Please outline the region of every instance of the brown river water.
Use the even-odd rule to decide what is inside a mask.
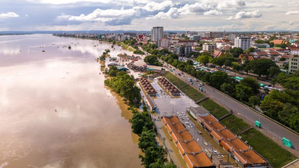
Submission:
[[[128,121],[131,115],[119,97],[104,87],[104,76],[100,74],[100,65],[95,60],[105,49],[110,48],[111,44],[100,43],[96,41],[80,39],[57,37],[50,35],[20,35],[16,36],[0,36],[0,168],[102,168],[130,168],[141,167],[139,158],[138,137],[131,132],[131,126]],[[117,46],[115,51],[110,54],[116,56],[121,51]],[[63,46],[71,45],[71,50]]]

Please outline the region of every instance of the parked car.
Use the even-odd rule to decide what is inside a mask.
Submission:
[[[198,79],[196,78],[193,79],[195,80],[193,81],[198,82]]]

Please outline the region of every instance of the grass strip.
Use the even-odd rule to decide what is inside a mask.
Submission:
[[[280,168],[287,164],[296,159],[296,157],[286,150],[281,147],[273,141],[267,137],[265,137],[262,133],[255,129],[252,129],[248,131],[242,134],[241,134],[243,142],[244,141],[248,141],[248,144],[261,155],[268,160],[272,167],[275,168]]]
[[[201,105],[206,109],[215,117],[218,119],[229,113],[227,110],[216,103],[212,100],[210,99],[206,99],[208,100],[205,100],[199,103],[199,105]]]

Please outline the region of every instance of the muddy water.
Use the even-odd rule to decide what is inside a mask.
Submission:
[[[95,60],[103,51],[111,46],[110,44],[102,44],[89,40],[54,37],[50,35],[23,35],[21,36],[0,36],[0,168],[23,168],[27,167],[56,168],[95,168],[99,167],[104,168],[140,167],[139,152],[137,143],[138,137],[131,132],[131,126],[128,120],[132,115],[126,108],[120,98],[112,94],[103,84],[104,76],[99,74],[100,66]],[[117,55],[121,49],[116,47],[116,51],[112,51],[111,55]],[[71,44],[71,51],[66,47]]]

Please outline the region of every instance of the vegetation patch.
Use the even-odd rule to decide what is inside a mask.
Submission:
[[[180,90],[186,94],[186,95],[192,99],[192,100],[197,101],[204,97],[204,95],[203,95],[195,89],[193,87],[189,86],[186,86],[184,87]]]
[[[182,87],[186,85],[186,83],[178,78],[174,75],[169,72],[166,72],[164,76],[171,82],[175,85],[177,86],[177,88],[181,89]]]
[[[225,125],[226,125],[228,129],[229,129],[233,132],[237,134],[242,131],[249,127],[249,125],[241,119],[236,117],[237,116],[231,115],[227,117],[220,121]]]
[[[227,110],[216,103],[212,100],[210,99],[206,99],[208,100],[205,100],[199,103],[199,105],[201,105],[206,109],[214,116],[218,119],[229,113]]]
[[[254,151],[255,150],[266,159],[267,159],[273,168],[280,168],[290,162],[296,159],[296,157],[289,152],[278,145],[273,141],[267,137],[266,137],[261,133],[255,129],[252,129],[248,131],[242,134],[241,134],[243,142],[244,141],[248,141],[248,144],[253,147]]]

